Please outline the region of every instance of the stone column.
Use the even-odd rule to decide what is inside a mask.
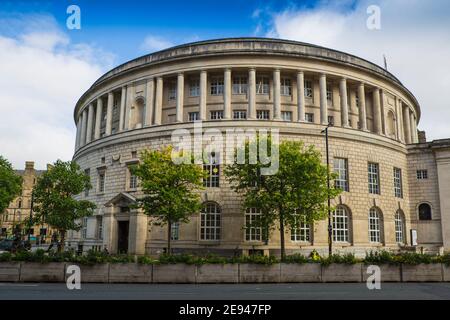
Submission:
[[[346,78],[342,78],[340,82],[340,99],[341,115],[341,119],[342,127],[344,127],[348,128],[349,126],[349,122],[348,103],[347,86],[347,82]]]
[[[94,108],[92,103],[90,103],[88,109],[88,117],[87,121],[86,138],[86,144],[92,141],[92,128],[93,124]]]
[[[255,68],[250,68],[249,71],[249,78],[248,85],[249,83],[248,90],[248,109],[249,119],[256,119],[256,73]]]
[[[231,69],[227,68],[224,72],[224,97],[223,95],[224,103],[224,119],[231,119]]]
[[[81,126],[81,121],[82,117],[80,116],[78,116],[76,122],[76,135],[75,150],[77,150],[79,148],[80,144]]]
[[[104,226],[103,234],[103,244],[111,254],[117,253],[117,240],[115,226],[116,222],[114,216],[114,205],[110,205],[105,207],[103,218],[103,228]]]
[[[132,85],[127,85],[126,94],[126,101],[125,112],[124,129],[126,130],[133,129],[135,128],[130,128],[131,106],[132,108],[133,100],[133,92],[134,86]]]
[[[154,124],[157,125],[161,125],[162,121],[162,113],[163,93],[163,79],[162,77],[158,77],[156,81],[156,85],[155,104],[155,115]]]
[[[304,81],[304,73],[300,70],[297,74],[297,105],[298,103],[297,110],[297,121],[300,122],[305,122],[305,102]]]
[[[413,113],[411,111],[410,114],[410,119],[411,125],[410,123],[411,137],[411,143],[416,143],[416,134],[417,130],[415,128],[415,118]]]
[[[403,116],[402,109],[402,104],[401,100],[396,97],[395,100],[396,108],[397,126],[397,130],[398,140],[401,142],[405,142],[404,138],[403,119],[402,121]]]
[[[281,84],[280,73],[280,69],[275,69],[273,73],[273,77],[274,95],[274,120],[281,120]]]
[[[200,79],[199,83],[200,87],[199,105],[200,113],[199,111],[200,119],[203,120],[207,120],[207,115],[206,111],[207,107],[207,71],[205,70],[201,70],[200,75]]]
[[[364,83],[360,83],[358,89],[359,110],[359,117],[360,125],[362,130],[367,131],[367,120],[366,113],[365,94],[365,87]]]
[[[176,122],[183,122],[183,118],[184,112],[183,108],[184,98],[184,77],[183,73],[178,73],[177,80],[177,85],[176,106]]]
[[[129,254],[144,255],[145,253],[145,245],[147,237],[147,231],[148,225],[147,216],[141,213],[137,209],[130,211],[129,232]]]
[[[118,131],[120,132],[124,130],[124,117],[125,113],[126,95],[126,86],[123,86],[121,92],[121,100],[119,116],[119,129]]]
[[[403,109],[404,131],[405,129],[405,140],[406,144],[408,144],[412,143],[411,138],[411,124],[409,108],[408,106],[405,106]]]
[[[81,124],[80,143],[80,147],[85,145],[86,143],[86,134],[87,124],[86,126],[87,118],[87,108],[85,108],[82,113],[81,116]]]
[[[94,139],[96,140],[100,138],[101,127],[101,123],[103,110],[103,101],[101,97],[100,96],[97,100],[96,116],[95,120]]]
[[[154,79],[152,78],[147,80],[146,87],[145,111],[144,127],[145,126],[151,126],[152,124],[153,113],[154,101]]]
[[[319,79],[320,99],[320,120],[322,125],[328,125],[328,112],[327,99],[326,76],[325,74],[321,74]]]
[[[386,100],[385,91],[382,89],[380,89],[381,99],[381,107],[382,125],[382,133],[383,135],[387,135],[387,131],[386,106]]]
[[[375,133],[381,135],[382,133],[382,126],[381,111],[380,96],[380,92],[379,88],[375,88],[373,91],[373,101],[374,125],[374,129]]]
[[[108,95],[107,106],[106,119],[105,134],[106,136],[111,135],[112,131],[113,111],[114,98],[114,94],[113,92],[109,92]]]

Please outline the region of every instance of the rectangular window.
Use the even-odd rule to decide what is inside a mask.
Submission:
[[[380,194],[380,190],[379,171],[379,166],[377,163],[373,163],[369,162],[368,165],[368,183],[369,193],[372,194]]]
[[[236,110],[234,111],[233,112],[233,119],[246,119],[247,117],[247,112],[244,110]]]
[[[199,118],[199,112],[189,112],[188,114],[188,118],[190,122],[191,122],[199,120],[200,116]]]
[[[313,90],[312,81],[308,80],[305,80],[304,83],[304,92],[305,98],[309,98],[312,99],[313,97]]]
[[[270,118],[270,114],[269,110],[257,110],[257,119],[264,120],[269,120]]]
[[[296,217],[295,221],[295,225],[296,226],[291,229],[291,241],[298,242],[310,242],[310,225],[304,222],[296,221],[298,220]]]
[[[103,171],[98,173],[98,192],[103,193],[105,190],[105,172]]]
[[[171,224],[171,240],[179,240],[179,226],[180,226],[179,222],[175,222]]]
[[[210,114],[210,119],[213,120],[218,120],[223,119],[223,111],[221,110],[217,110],[219,111],[211,111]]]
[[[332,116],[328,116],[328,123],[330,126],[334,126],[334,117]]]
[[[402,172],[400,168],[393,168],[394,184],[394,193],[395,197],[400,198],[404,197],[403,196],[402,183]]]
[[[82,224],[81,235],[82,239],[86,239],[87,237],[87,227],[88,219],[87,217],[83,217],[82,220]]]
[[[292,112],[290,111],[282,111],[281,114],[282,120],[285,121],[292,121]]]
[[[428,179],[428,174],[427,170],[417,170],[417,179],[419,180]]]
[[[192,97],[198,97],[200,94],[200,81],[197,77],[197,79],[192,79],[190,80],[189,89],[189,96]]]
[[[356,108],[357,106],[359,109],[360,103],[359,102],[359,98],[357,94],[355,100],[356,104]]]
[[[203,179],[203,183],[204,187],[219,187],[220,168],[219,161],[219,157],[217,153],[214,152],[209,155],[208,159],[208,163],[203,164],[203,170],[206,171],[206,172],[208,176]]]
[[[335,158],[334,161],[334,172],[338,175],[336,179],[335,180],[335,187],[347,192],[349,191],[348,170],[348,160],[344,158]]]
[[[287,96],[291,96],[292,94],[292,92],[291,79],[287,78],[281,78],[281,95]]]
[[[262,227],[258,224],[261,214],[261,213],[258,209],[254,208],[250,208],[246,210],[245,219],[245,240],[248,241],[262,241]]]
[[[87,197],[89,196],[89,188],[85,188],[84,192],[84,196]],[[84,171],[85,175],[90,177],[90,169],[85,169]]]
[[[333,101],[333,97],[332,88],[331,84],[328,83],[326,87],[326,92],[327,100],[332,102]]]
[[[312,122],[314,122],[314,114],[312,113],[305,113],[305,118],[306,122],[314,123]]]
[[[138,181],[137,176],[132,173],[130,169],[129,170],[129,189],[136,189],[138,184]]]
[[[269,83],[269,78],[266,76],[259,76],[261,77],[256,77],[256,94],[263,95],[268,95],[270,91]]]
[[[239,77],[233,77],[233,85],[232,90],[233,94],[246,94],[247,92],[248,83],[247,82],[247,77],[241,76],[237,76]]]
[[[103,240],[103,221],[102,216],[97,216],[97,238],[101,240],[102,238]]]
[[[223,77],[213,77],[211,81],[210,88],[210,94],[213,95],[221,95],[223,94],[224,86],[224,82]]]
[[[177,84],[175,83],[170,83],[168,91],[168,99],[171,100],[176,100],[177,94]]]

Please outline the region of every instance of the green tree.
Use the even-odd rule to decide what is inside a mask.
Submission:
[[[8,208],[10,202],[20,194],[22,189],[22,177],[16,174],[10,163],[4,158],[0,155],[0,214],[3,213],[6,208]]]
[[[55,229],[57,229],[60,236],[60,241],[58,247],[58,251],[63,251],[66,232],[69,230],[80,230],[82,226],[78,221],[84,217],[92,215],[95,208],[95,204],[86,200],[79,200],[75,199],[76,195],[80,194],[83,190],[92,188],[90,181],[90,177],[80,170],[79,165],[73,161],[64,162],[58,159],[43,175],[39,177],[33,190],[34,200],[34,208],[35,214],[32,220],[34,224],[46,223]]]
[[[200,211],[202,205],[200,195],[194,191],[202,188],[202,179],[205,175],[201,167],[192,162],[188,163],[174,163],[172,156],[183,158],[187,154],[178,154],[173,152],[173,148],[170,146],[161,150],[144,150],[140,156],[140,163],[131,167],[131,172],[139,178],[140,183],[144,196],[137,200],[137,207],[142,208],[145,214],[154,218],[152,224],[162,226],[167,225],[167,253],[171,255],[171,242],[172,224],[181,222],[186,224],[189,220],[189,216]]]
[[[261,175],[261,170],[268,166],[261,163],[259,157],[255,164],[250,164],[249,157],[249,150],[258,150],[251,144],[259,144],[259,138],[245,143],[245,164],[235,162],[225,168],[225,174],[231,183],[233,189],[244,196],[244,207],[249,208],[253,207],[261,210],[261,217],[257,220],[265,230],[273,229],[277,222],[280,233],[280,240],[281,258],[285,259],[285,228],[297,228],[301,222],[312,224],[315,221],[324,219],[328,213],[327,201],[329,193],[331,198],[336,197],[341,191],[332,187],[328,191],[327,184],[327,166],[322,164],[320,152],[312,146],[306,148],[302,142],[283,141],[279,145],[279,164],[278,171],[271,175]],[[272,142],[269,136],[266,142],[270,151]],[[330,173],[332,179],[335,175]]]

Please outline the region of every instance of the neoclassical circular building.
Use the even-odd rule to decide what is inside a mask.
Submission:
[[[130,174],[129,166],[138,162],[140,150],[159,148],[171,143],[171,135],[177,128],[194,132],[194,126],[201,120],[202,130],[217,129],[223,132],[230,129],[278,129],[281,140],[303,141],[321,150],[325,161],[325,141],[323,131],[327,124],[333,125],[329,130],[330,159],[332,168],[338,173],[337,185],[344,192],[332,202],[337,209],[333,214],[333,248],[338,251],[349,251],[360,255],[372,249],[442,251],[450,248],[450,162],[449,140],[426,142],[424,133],[417,130],[421,109],[414,95],[393,75],[385,69],[356,56],[310,44],[276,39],[254,38],[232,38],[198,42],[178,46],[137,58],[115,68],[103,75],[84,93],[75,106],[74,117],[77,129],[75,154],[73,158],[90,177],[94,187],[78,196],[97,203],[95,215],[82,221],[83,228],[78,232],[69,232],[69,245],[81,251],[106,248],[112,253],[122,252],[157,255],[165,250],[168,229],[149,224],[149,218],[131,205],[141,194],[137,178]],[[224,164],[213,162],[203,167],[210,172],[200,193],[205,206],[202,211],[192,215],[189,224],[173,224],[172,243],[175,252],[216,253],[226,255],[255,253],[279,254],[279,231],[272,232],[268,240],[263,237],[264,232],[252,224],[259,214],[255,208],[244,208],[240,197],[232,191],[223,173]],[[288,253],[301,252],[306,254],[313,249],[327,252],[327,221],[318,221],[312,225],[302,224],[296,229],[286,230],[286,246]]]

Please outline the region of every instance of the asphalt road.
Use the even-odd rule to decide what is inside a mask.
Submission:
[[[327,284],[318,283],[312,284],[206,284],[198,285],[182,284],[82,284],[81,290],[68,290],[64,283],[0,283],[0,300],[32,300],[36,299],[53,300],[73,300],[82,299],[93,300],[97,299],[118,300],[247,300],[335,300],[339,299],[358,300],[399,299],[414,300],[418,299],[433,300],[450,300],[450,283],[383,283],[380,290],[368,290],[365,283]]]

